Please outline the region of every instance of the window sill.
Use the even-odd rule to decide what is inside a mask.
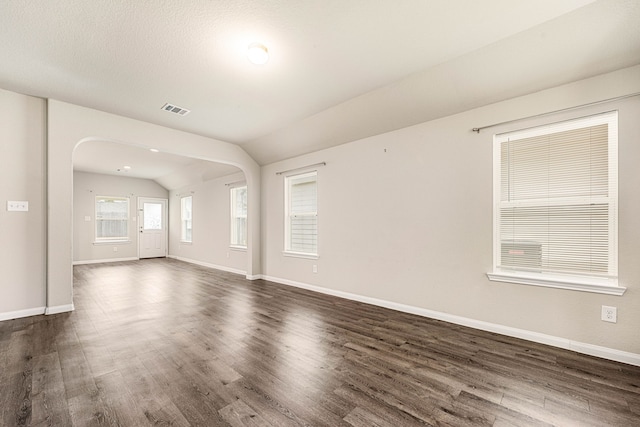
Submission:
[[[103,241],[95,241],[94,240],[93,245],[117,245],[128,244],[132,243],[131,240],[105,240]]]
[[[182,241],[181,239],[180,244],[183,245],[192,245],[193,242],[191,241]]]
[[[247,247],[245,246],[236,246],[230,245],[229,248],[230,250],[235,251],[241,252],[245,252],[247,251]]]
[[[306,259],[310,259],[314,260],[319,258],[318,254],[314,254],[295,252],[287,251],[283,251],[283,255],[287,257],[301,258]]]
[[[499,272],[487,273],[488,280],[503,282],[555,288],[620,296],[624,294],[626,288],[617,285],[617,281],[609,279],[605,279],[570,277],[546,275],[531,273],[505,272]]]

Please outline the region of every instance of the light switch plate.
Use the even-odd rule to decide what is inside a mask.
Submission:
[[[28,208],[29,202],[27,201],[7,201],[7,211],[25,211],[25,212],[29,210],[29,206]]]

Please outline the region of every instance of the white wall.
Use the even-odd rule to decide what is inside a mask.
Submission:
[[[74,172],[73,211],[74,224],[73,257],[73,262],[100,261],[107,261],[111,259],[126,259],[138,257],[138,228],[136,224],[137,218],[137,197],[147,197],[168,199],[168,191],[154,181],[145,179],[80,172]],[[130,243],[122,244],[106,244],[95,245],[95,196],[129,197],[130,222],[129,235]],[[85,217],[89,217],[90,221],[85,221]],[[113,249],[117,247],[117,253]]]
[[[18,94],[0,89],[0,273],[0,320],[44,312],[45,302],[45,190],[45,153],[44,148],[46,108],[46,102],[41,99]],[[29,201],[29,212],[7,212],[7,201]]]
[[[263,261],[265,277],[283,282],[315,287],[330,293],[345,293],[495,325],[636,354],[640,358],[640,340],[637,328],[640,323],[640,161],[640,96],[493,128],[476,135],[471,128],[552,111],[640,91],[640,66],[629,69],[545,91],[336,147],[263,167]],[[494,133],[605,111],[619,108],[619,202],[619,273],[621,285],[629,288],[624,296],[615,296],[488,281],[485,274],[492,269],[492,138]],[[325,161],[328,165],[318,168],[319,260],[283,257],[283,176],[275,172]],[[601,305],[618,306],[618,324],[606,323],[600,320]],[[312,273],[312,265],[317,265],[318,273]]]
[[[243,173],[239,173],[185,187],[170,192],[169,209],[170,223],[169,256],[242,274],[246,274],[247,259],[247,250],[230,249],[230,188],[227,184],[245,180]],[[181,226],[180,218],[181,204],[181,196],[193,196],[193,238],[191,243],[180,242]]]

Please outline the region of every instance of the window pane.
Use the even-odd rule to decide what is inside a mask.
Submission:
[[[291,250],[296,252],[309,253],[317,253],[317,217],[314,215],[308,215],[306,216],[291,216],[291,229],[290,233],[291,243]]]
[[[506,201],[560,197],[601,196],[608,195],[608,124],[602,124],[594,126],[554,133],[523,139],[519,139],[502,143],[501,152],[502,171],[501,178],[501,200]]]
[[[187,242],[192,242],[192,196],[188,196],[181,199],[181,240]]]
[[[143,221],[145,230],[162,230],[162,204],[158,203],[143,203]]]
[[[288,204],[287,209],[288,222],[286,230],[287,236],[285,237],[286,245],[286,249],[295,252],[314,254],[318,253],[317,242],[318,238],[317,231],[317,174],[315,172],[295,176],[287,177]]]
[[[231,206],[231,237],[230,244],[234,246],[246,247],[247,243],[247,186],[230,188]]]
[[[128,239],[128,226],[129,204],[129,199],[125,198],[108,198],[100,196],[96,198],[96,240],[111,240]]]
[[[550,271],[568,273],[576,272],[580,273],[607,274],[608,268],[608,252],[609,232],[608,228],[609,208],[607,204],[590,204],[586,205],[566,205],[539,207],[522,207],[502,208],[501,213],[501,247],[502,255],[501,266],[516,268],[521,270]]]

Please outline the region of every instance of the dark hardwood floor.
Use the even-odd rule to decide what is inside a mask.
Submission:
[[[136,262],[75,266],[75,312],[0,322],[0,425],[5,426],[86,426],[90,425],[153,426],[403,426],[426,425],[479,426],[640,426],[640,368],[355,302],[262,281],[249,282],[240,276],[166,259],[155,259]]]

